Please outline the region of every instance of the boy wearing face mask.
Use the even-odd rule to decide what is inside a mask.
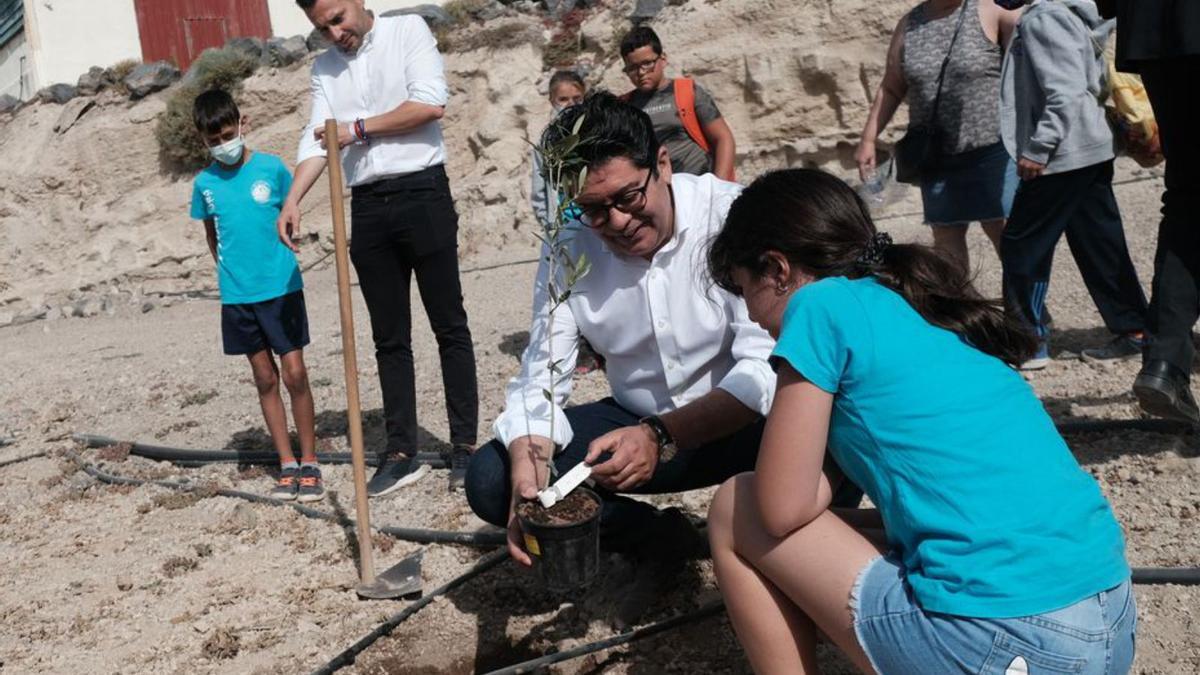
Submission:
[[[215,161],[195,178],[190,216],[204,221],[208,246],[216,263],[222,306],[222,335],[225,354],[247,356],[251,367],[264,419],[281,463],[280,478],[269,494],[281,500],[320,501],[325,491],[315,452],[314,407],[302,350],[310,340],[300,272],[294,253],[277,238],[275,223],[291,184],[291,175],[279,157],[246,149],[242,134],[246,124],[231,96],[226,91],[212,90],[198,95],[192,112],[196,128]],[[290,396],[302,456],[298,462],[291,447],[279,384],[281,376]]]

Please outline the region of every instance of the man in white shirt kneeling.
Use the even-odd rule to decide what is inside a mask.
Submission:
[[[644,112],[603,91],[564,111],[545,133],[565,135],[582,115],[578,153],[589,167],[584,187],[576,202],[583,215],[569,235],[572,259],[586,253],[592,270],[576,284],[567,300],[549,317],[548,266],[544,258],[536,276],[530,345],[523,354],[520,372],[507,387],[506,408],[494,424],[495,440],[476,451],[467,470],[466,491],[471,507],[484,520],[509,529],[509,550],[518,563],[531,564],[512,510],[521,499],[531,499],[548,481],[547,463],[552,456],[559,474],[587,459],[602,497],[601,546],[630,554],[639,565],[638,579],[626,600],[618,610],[618,623],[632,623],[651,598],[654,585],[672,578],[661,566],[704,551],[703,538],[679,510],[661,511],[621,493],[653,494],[679,492],[718,484],[730,476],[753,469],[766,414],[773,398],[776,377],[767,360],[775,343],[750,317],[742,300],[709,283],[705,273],[708,241],[716,234],[741,186],[706,175],[672,174],[668,151],[656,141],[651,121]],[[567,408],[579,340],[583,337],[606,359],[611,398]],[[548,363],[551,352],[559,363],[552,388]],[[542,392],[553,389],[552,403]]]

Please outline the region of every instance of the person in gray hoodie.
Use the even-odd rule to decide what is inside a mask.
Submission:
[[[1006,10],[1026,5],[1004,60],[1001,77],[1001,134],[1007,150],[1017,161],[1021,182],[1000,243],[1006,301],[1035,331],[1043,344],[1037,356],[1022,366],[1024,370],[1043,368],[1049,361],[1045,304],[1055,247],[1064,232],[1087,287],[1105,323],[1117,337],[1102,347],[1083,350],[1084,360],[1128,359],[1140,355],[1148,306],[1126,244],[1121,217],[1112,188],[1114,144],[1102,104],[1105,68],[1101,51],[1114,23],[1101,18],[1092,0],[996,0]]]

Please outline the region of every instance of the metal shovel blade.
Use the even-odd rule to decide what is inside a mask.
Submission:
[[[422,590],[422,580],[421,565],[424,548],[406,557],[398,563],[378,575],[369,583],[360,584],[356,589],[358,597],[368,599],[392,599],[407,596],[419,596]]]

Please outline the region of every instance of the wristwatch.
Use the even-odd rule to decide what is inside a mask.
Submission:
[[[678,449],[670,432],[659,416],[655,415],[650,415],[640,419],[639,423],[645,425],[651,429],[657,438],[659,462],[669,462],[676,454]]]

